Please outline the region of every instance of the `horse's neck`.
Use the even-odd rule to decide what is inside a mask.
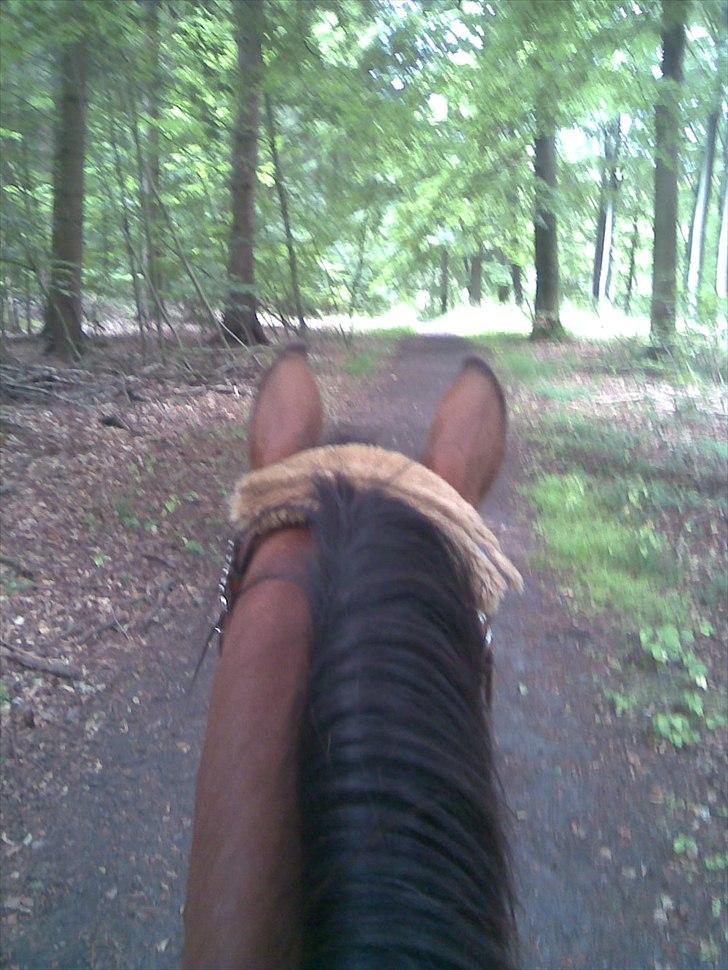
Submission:
[[[185,917],[187,928],[184,961],[186,967],[248,966],[260,968],[296,965],[300,951],[299,916],[300,842],[296,794],[298,733],[305,700],[310,638],[310,616],[305,592],[286,576],[302,578],[309,539],[303,530],[288,529],[271,536],[258,550],[245,577],[245,587],[230,617],[212,692],[205,745],[197,785],[195,821]]]

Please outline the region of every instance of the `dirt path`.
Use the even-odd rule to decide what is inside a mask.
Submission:
[[[539,591],[539,577],[528,574],[527,557],[534,540],[518,506],[516,487],[523,475],[517,439],[504,472],[483,511],[517,564],[524,566],[527,588],[523,598],[510,597],[495,625],[497,659],[495,718],[505,790],[513,813],[512,834],[520,907],[523,968],[698,966],[691,912],[680,913],[679,901],[666,903],[670,866],[651,796],[669,768],[633,740],[598,724],[595,682],[600,667],[589,653],[589,632],[575,627],[563,609]],[[62,763],[66,790],[43,807],[44,833],[33,832],[18,898],[33,892],[33,917],[19,922],[6,946],[5,961],[11,967],[173,968],[179,961],[181,918],[193,786],[213,661],[206,664],[193,694],[186,694],[204,626],[201,608],[177,616],[173,628],[152,634],[145,654],[129,651],[118,664],[112,702],[104,698],[105,721],[89,738],[72,725],[58,727],[45,743]],[[402,343],[356,418],[384,444],[417,455],[439,394],[458,369],[467,345],[457,338],[413,338]],[[209,564],[195,583],[215,582],[215,565]],[[28,805],[28,821],[38,818],[39,805]]]

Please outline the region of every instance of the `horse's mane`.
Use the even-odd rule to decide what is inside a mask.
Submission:
[[[376,490],[358,490],[342,478],[317,484],[318,509],[311,526],[316,548],[312,591],[313,643],[308,714],[303,726],[300,784],[304,867],[304,964],[317,970],[358,968],[498,968],[511,966],[513,927],[508,858],[497,807],[499,794],[482,690],[484,651],[470,574],[456,551],[423,514]]]

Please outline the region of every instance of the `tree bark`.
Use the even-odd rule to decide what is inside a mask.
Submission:
[[[680,138],[679,93],[683,73],[682,68],[685,44],[685,28],[688,0],[662,0],[662,78],[655,111],[654,235],[653,256],[652,293],[650,320],[650,339],[655,350],[667,349],[673,341],[676,323],[676,286],[679,146]]]
[[[288,199],[276,141],[275,120],[270,96],[265,93],[264,98],[269,144],[274,167],[274,178],[280,206],[285,235],[294,305],[299,324],[299,329],[302,333],[307,329],[304,317],[300,292],[295,245],[291,227],[288,205]]]
[[[604,169],[600,197],[599,213],[597,223],[595,254],[592,281],[592,296],[598,309],[603,300],[608,297],[611,274],[613,240],[614,236],[616,199],[618,188],[617,163],[621,133],[620,128],[620,120],[619,115],[613,125],[605,130],[604,145]]]
[[[521,307],[523,303],[523,297],[522,274],[521,267],[515,263],[511,263],[510,266],[511,277],[515,302],[518,307]]]
[[[690,228],[687,249],[687,261],[686,284],[689,314],[693,317],[697,311],[698,299],[702,278],[705,244],[705,234],[712,184],[716,141],[719,116],[719,111],[717,108],[709,117],[706,129],[705,146]]]
[[[548,134],[537,137],[535,141],[535,170],[537,199],[534,237],[535,249],[536,289],[534,320],[531,337],[535,339],[557,338],[563,335],[559,314],[559,272],[557,222],[553,207],[552,196],[556,189],[556,156],[555,133],[552,129]]]
[[[147,38],[150,78],[150,83],[145,101],[150,122],[147,131],[147,157],[142,176],[152,182],[161,194],[160,175],[160,149],[159,126],[162,76],[160,62],[159,0],[146,0],[147,24]],[[160,244],[162,216],[154,194],[145,186],[143,204],[145,212],[147,250],[146,255],[146,276],[150,293],[154,290],[159,301],[163,292],[163,284],[160,262]],[[161,308],[156,300],[149,300],[152,305],[159,346],[163,346]]]
[[[85,142],[86,124],[86,45],[82,39],[66,45],[61,52],[60,67],[60,82],[55,106],[56,114],[55,153],[53,173],[53,205],[52,266],[45,315],[44,335],[47,349],[64,357],[75,358],[81,354],[83,341],[82,320],[82,282]]]
[[[439,289],[440,307],[440,313],[445,314],[448,308],[449,272],[449,256],[447,247],[443,245],[441,249],[440,270],[440,285]]]
[[[636,255],[638,243],[638,219],[634,217],[630,248],[629,262],[624,307],[624,313],[630,315],[632,294],[635,275],[636,259]]]
[[[721,204],[720,228],[718,241],[715,290],[718,297],[723,300],[728,299],[728,131],[725,142],[725,166]]]
[[[469,263],[468,297],[471,305],[480,305],[482,298],[482,267],[484,255],[482,242],[479,242],[476,251],[471,257]]]
[[[245,344],[269,343],[256,314],[255,281],[255,190],[258,144],[259,105],[262,76],[262,39],[264,16],[264,0],[249,0],[245,3],[236,2],[231,6],[237,51],[238,82],[237,89],[237,111],[233,133],[231,187],[232,223],[228,257],[229,297],[223,320],[224,327]]]
[[[506,282],[500,282],[497,287],[497,298],[499,303],[503,304],[507,303],[510,295],[510,285]],[[499,265],[505,268],[509,266],[508,262],[505,257],[502,250],[498,247],[492,250],[493,260]]]

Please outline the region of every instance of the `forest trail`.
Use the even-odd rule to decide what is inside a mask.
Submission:
[[[597,725],[595,669],[588,655],[589,631],[577,628],[562,607],[549,606],[538,585],[547,579],[528,569],[534,540],[516,491],[524,476],[517,432],[512,437],[506,468],[483,508],[483,514],[525,576],[524,596],[509,595],[493,626],[496,655],[494,714],[503,783],[510,810],[521,944],[520,965],[525,968],[600,968],[697,966],[694,950],[686,950],[688,927],[672,938],[654,914],[663,890],[665,840],[656,834],[650,796],[652,782],[649,751],[631,752],[615,729]],[[28,825],[43,814],[44,836],[32,844],[28,881],[39,891],[32,918],[24,921],[5,943],[5,967],[167,968],[179,965],[181,920],[194,782],[214,657],[209,657],[193,690],[189,690],[205,627],[202,607],[176,616],[174,629],[152,633],[143,656],[131,652],[116,672],[112,699],[104,702],[105,718],[90,737],[71,723],[48,735],[45,754],[66,760],[70,788],[57,804],[28,806]],[[419,452],[439,395],[458,370],[469,344],[457,337],[406,338],[374,379],[354,421],[383,444],[416,456]],[[70,765],[81,746],[95,758],[96,770],[74,776]],[[215,569],[211,564],[204,577],[214,589]],[[231,442],[230,463],[240,449]]]

